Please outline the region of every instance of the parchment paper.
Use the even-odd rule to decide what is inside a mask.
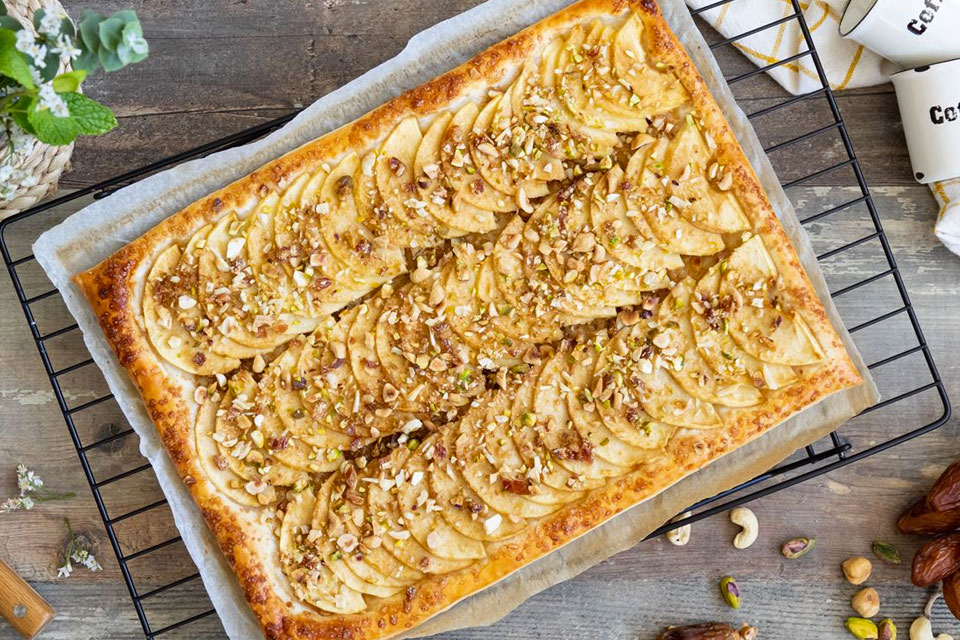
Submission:
[[[311,105],[286,126],[262,140],[186,163],[141,181],[91,205],[42,235],[34,246],[35,254],[83,331],[84,340],[127,418],[140,437],[140,450],[152,464],[186,546],[196,565],[229,637],[235,640],[260,637],[259,628],[242,596],[234,576],[162,446],[135,388],[113,355],[87,302],[69,280],[73,275],[96,264],[162,220],[197,199],[249,173],[274,158],[361,115],[405,89],[411,88],[449,69],[487,47],[569,4],[569,0],[492,0],[416,35],[399,55]],[[710,51],[681,0],[659,0],[664,14],[710,87],[759,176],[818,293],[867,384],[832,396],[795,416],[768,433],[606,524],[418,627],[408,638],[495,622],[533,594],[569,578],[642,540],[648,533],[686,507],[766,471],[798,449],[821,438],[879,398],[868,371],[835,310],[811,246],[747,118],[737,106]]]

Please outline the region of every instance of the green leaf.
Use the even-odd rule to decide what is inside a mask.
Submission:
[[[122,34],[122,40],[125,42],[129,42],[136,39],[142,39],[143,35],[140,23],[135,21],[127,24],[124,28]]]
[[[108,72],[119,70],[124,66],[124,64],[115,51],[111,51],[103,47],[98,50],[98,58],[100,63],[104,68]]]
[[[7,14],[7,10],[5,4],[2,0],[0,0],[0,16],[6,16]]]
[[[125,25],[122,19],[113,17],[99,23],[99,36],[102,46],[112,51],[115,50],[121,41],[123,29]]]
[[[20,126],[24,131],[37,138],[37,132],[29,121],[26,112],[13,112],[11,115],[12,120]]]
[[[80,69],[60,74],[53,79],[53,88],[58,93],[72,93],[76,91],[87,75],[86,71]]]
[[[10,113],[11,118],[22,128],[28,133],[36,137],[36,132],[28,118],[28,111],[33,102],[33,98],[25,97],[17,100],[11,108]]]
[[[95,71],[99,63],[98,54],[97,50],[91,50],[83,49],[80,56],[73,61],[72,64],[73,68],[83,70],[89,73],[91,73]]]
[[[15,32],[19,31],[24,27],[19,21],[12,17],[7,15],[2,15],[0,18],[0,28],[8,29]],[[2,1],[0,1],[0,5],[2,5]]]
[[[41,8],[36,11],[33,15],[33,23],[35,30],[39,32],[40,25],[43,18],[45,14],[45,9]]]
[[[26,89],[35,89],[28,63],[27,57],[15,48],[16,36],[12,30],[6,29],[0,29],[0,74],[4,75],[15,80]]]
[[[83,135],[98,135],[109,131],[117,126],[117,121],[111,110],[105,106],[79,93],[69,93],[62,96],[70,109],[71,117],[76,123],[78,132]]]
[[[96,52],[100,45],[99,30],[99,23],[105,19],[102,15],[90,10],[84,10],[80,24],[81,47],[89,51]]]
[[[76,34],[75,26],[72,21],[68,18],[63,18],[61,22],[61,32],[67,35],[71,38],[75,38]]]
[[[123,10],[114,13],[110,18],[115,18],[119,19],[123,21],[125,25],[138,22],[138,19],[135,10]]]
[[[44,59],[45,67],[40,71],[41,79],[45,82],[49,82],[56,76],[60,65],[60,58],[58,54],[49,49]]]
[[[125,65],[132,63],[134,54],[130,47],[124,42],[121,42],[121,44],[117,48],[116,53],[121,62]]]
[[[30,107],[27,115],[30,123],[36,131],[36,137],[41,141],[48,144],[58,146],[66,145],[73,141],[79,133],[77,121],[74,117],[67,117],[63,118],[54,116],[49,109],[39,109],[39,103],[35,102]]]

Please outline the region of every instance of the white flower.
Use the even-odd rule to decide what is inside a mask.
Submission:
[[[8,140],[12,147],[13,152],[24,156],[32,150],[36,142],[36,138],[28,133],[12,120],[8,120],[0,121],[0,128],[5,129],[8,134]]]
[[[34,33],[27,29],[22,29],[17,32],[15,48],[31,57],[37,67],[41,69],[45,68],[45,57],[47,53],[47,49],[45,45],[37,43]]]
[[[18,464],[16,471],[17,471],[18,485],[21,497],[25,496],[28,492],[34,492],[40,490],[43,486],[43,480],[34,471],[30,470],[23,464]]]
[[[20,497],[18,498],[10,498],[4,501],[0,506],[0,513],[7,513],[19,510],[31,510],[34,506],[34,501],[29,497]]]
[[[55,39],[61,32],[61,20],[65,17],[60,6],[55,3],[46,3],[44,6],[44,14],[39,26],[39,32],[49,36]]]
[[[71,555],[71,559],[81,564],[93,572],[101,570],[101,566],[92,554],[91,555],[87,549],[79,549]]]
[[[0,148],[0,202],[12,199],[20,188],[33,186],[36,182],[36,177],[29,172],[13,166],[16,162],[28,152],[35,139],[24,132],[13,123],[9,121],[5,123],[0,122],[0,133],[5,124],[9,135],[8,142],[12,147],[12,153]],[[26,136],[26,141],[20,134]],[[18,475],[18,485],[20,480]]]
[[[69,558],[68,558],[62,566],[58,567],[58,578],[64,577],[68,577],[71,575],[73,568]]]
[[[28,54],[30,50],[36,43],[34,33],[28,29],[22,29],[16,32],[16,42],[15,46],[17,50]]]
[[[79,57],[82,53],[80,49],[75,46],[73,40],[65,34],[61,34],[57,37],[56,46],[52,48],[53,52],[61,56],[62,59],[73,60]]]
[[[62,563],[58,570],[58,577],[66,577],[70,576],[73,570],[73,562],[78,563],[93,572],[100,571],[102,567],[88,548],[91,543],[89,539],[85,536],[76,534],[70,526],[69,520],[64,519],[69,536],[67,543],[61,553]]]
[[[127,45],[133,52],[139,55],[142,55],[148,53],[148,43],[141,35],[136,33],[131,30],[125,30],[123,34],[123,43]]]
[[[38,88],[39,109],[49,109],[54,116],[63,118],[69,117],[70,113],[68,108],[62,97],[57,94],[53,88],[52,83],[44,83]]]

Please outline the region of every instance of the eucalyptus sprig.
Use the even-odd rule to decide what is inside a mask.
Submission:
[[[148,55],[149,49],[135,12],[131,10],[119,11],[108,17],[86,9],[77,27],[56,4],[39,10],[33,16],[33,30],[27,28],[7,13],[5,6],[0,1],[0,124],[6,132],[7,153],[14,154],[13,142],[26,133],[49,145],[67,145],[79,135],[98,135],[113,129],[118,122],[110,109],[80,93],[81,83],[100,66],[106,71],[115,71],[142,60]],[[72,62],[73,71],[58,73],[61,62]]]

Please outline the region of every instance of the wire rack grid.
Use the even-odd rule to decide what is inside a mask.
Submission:
[[[950,416],[950,403],[901,277],[798,1],[791,0],[793,12],[774,22],[760,25],[734,37],[722,38],[707,28],[704,32],[723,67],[742,67],[726,78],[762,139],[785,128],[767,125],[771,117],[793,122],[788,139],[775,139],[765,147],[813,242],[837,305],[885,398],[821,442],[808,446],[781,465],[741,485],[690,507],[692,522],[783,489],[893,447],[943,425]],[[109,392],[81,394],[71,386],[100,376],[58,294],[36,265],[30,247],[36,235],[84,205],[155,172],[193,158],[250,142],[286,124],[295,113],[160,161],[40,205],[0,223],[0,250],[92,493],[145,638],[194,637],[205,631],[215,637],[220,630],[196,570],[185,553],[149,466],[137,451],[135,432],[123,420]],[[733,51],[738,41],[766,30],[796,25],[807,49],[761,68],[747,67]],[[763,72],[800,61],[811,63],[822,86],[808,94],[793,97],[776,91]],[[116,505],[109,489],[134,482],[145,503]],[[817,194],[810,182],[833,184],[829,196],[841,196],[839,203]],[[777,97],[755,97],[756,89],[738,91],[752,82]],[[722,0],[691,12],[696,15],[738,0]],[[94,458],[105,449],[112,453],[108,465]],[[175,575],[154,565],[172,563],[180,573]],[[789,151],[789,162],[777,163],[783,151]],[[136,523],[147,514],[152,518],[149,525]],[[652,537],[678,524],[674,523],[659,528]],[[817,167],[797,175],[797,167]],[[144,530],[156,533],[144,543]]]

